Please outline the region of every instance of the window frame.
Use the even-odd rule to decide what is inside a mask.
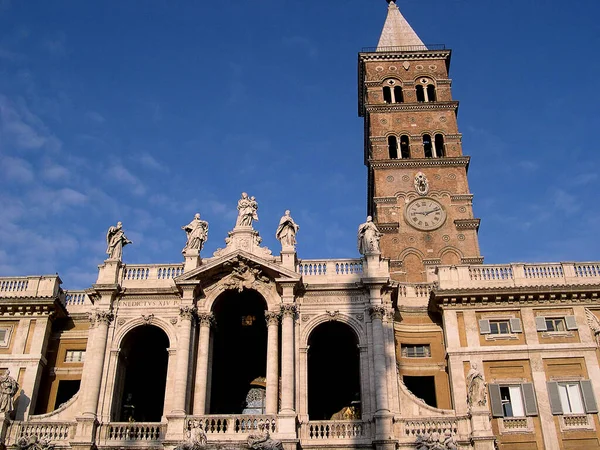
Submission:
[[[0,341],[0,348],[8,348],[10,345],[10,343],[14,326],[10,325],[0,325],[0,330],[4,330],[5,334],[4,339]]]
[[[67,349],[65,352],[64,363],[69,364],[85,363],[85,359],[86,349]],[[77,354],[79,355],[79,359],[69,358],[69,355],[74,355]]]
[[[412,344],[402,343],[401,346],[401,356],[404,358],[411,358],[418,359],[427,358],[431,358],[431,344]],[[422,356],[415,351],[414,354],[410,354],[410,349],[415,350],[418,348],[423,348]]]

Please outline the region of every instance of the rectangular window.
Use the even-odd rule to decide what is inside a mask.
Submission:
[[[510,329],[510,324],[509,320],[490,320],[490,334],[510,334],[511,330]]]
[[[419,345],[409,344],[402,344],[401,349],[401,353],[403,357],[414,358],[422,358],[431,356],[430,345],[428,344]]]
[[[580,386],[580,382],[558,382],[558,388],[563,414],[581,414],[585,413],[585,410],[582,398]]]
[[[500,386],[500,393],[504,417],[524,417],[525,413],[522,393],[520,385],[516,385],[512,386]]]
[[[12,327],[4,327],[0,328],[0,347],[8,347],[9,344]]]
[[[85,360],[85,350],[67,350],[65,356],[65,362],[75,363],[76,362],[84,362]]]
[[[546,328],[547,331],[552,332],[562,331],[566,331],[566,327],[564,318],[545,318]]]

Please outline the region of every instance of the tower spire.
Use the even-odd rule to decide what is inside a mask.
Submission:
[[[388,14],[382,32],[377,48],[378,51],[385,51],[385,47],[422,47],[423,50],[426,50],[425,45],[401,13],[394,0],[387,0],[389,4],[388,7]]]

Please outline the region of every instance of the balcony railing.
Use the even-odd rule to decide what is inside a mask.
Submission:
[[[326,260],[301,260],[297,267],[297,272],[305,277],[319,277],[332,279],[353,277],[358,279],[363,273],[363,264],[361,259],[330,259]]]
[[[362,440],[371,440],[371,423],[360,420],[351,420],[343,421],[333,420],[331,421],[310,421],[301,425],[300,435],[302,440],[311,441],[340,441],[349,440],[353,441]]]
[[[272,433],[277,433],[277,418],[273,415],[208,415],[204,416],[188,416],[186,420],[186,426],[188,429],[192,427],[194,422],[197,421],[209,438],[212,436],[227,435],[244,435],[252,433],[258,430],[260,425],[264,425]]]

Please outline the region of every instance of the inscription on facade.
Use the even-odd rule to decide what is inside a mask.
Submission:
[[[174,299],[172,300],[123,300],[119,303],[121,307],[129,307],[133,308],[140,307],[171,307],[179,305],[179,301]]]

